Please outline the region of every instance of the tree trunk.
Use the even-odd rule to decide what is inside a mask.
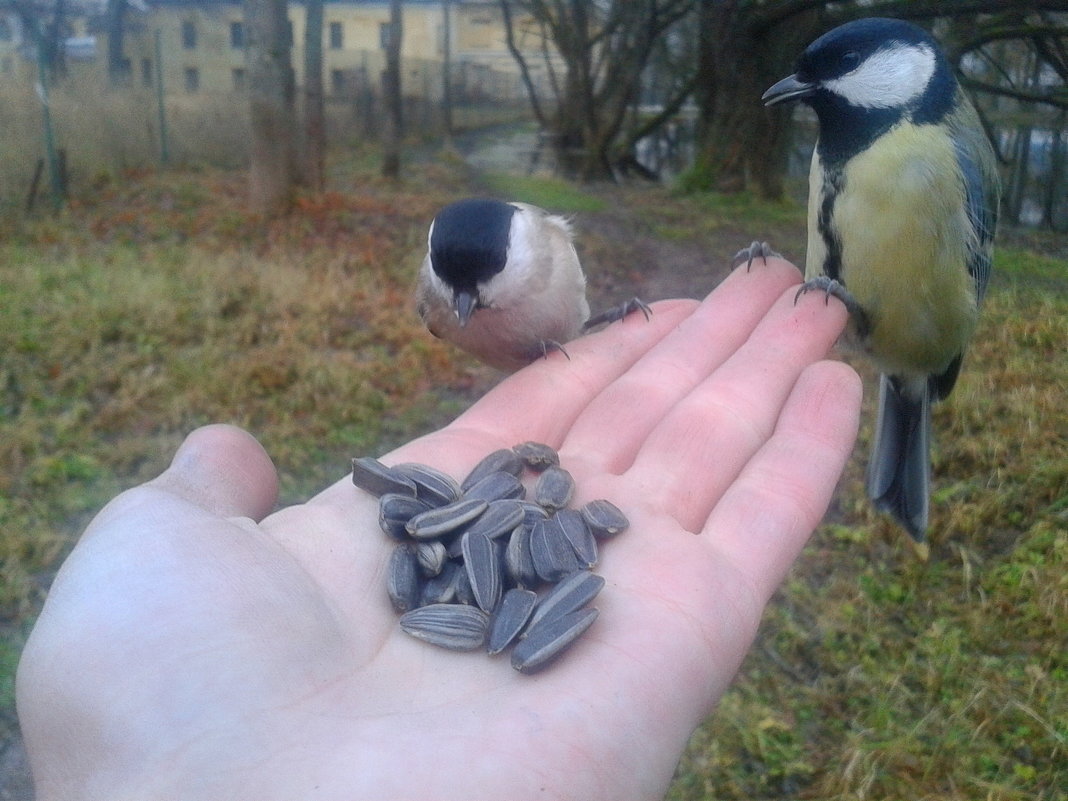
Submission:
[[[304,63],[304,121],[303,183],[315,192],[322,191],[325,185],[325,138],[323,72],[323,0],[306,0],[306,21]]]
[[[402,21],[402,0],[390,0],[390,25],[386,56],[386,68],[383,78],[384,97],[386,108],[386,123],[383,135],[383,155],[382,176],[389,178],[398,178],[400,171],[400,141],[403,134],[403,108],[400,55],[403,34]]]
[[[127,0],[107,0],[106,11],[107,53],[107,67],[109,82],[114,86],[128,82],[130,75],[129,66],[124,57],[124,24],[127,7]]]
[[[753,12],[737,0],[700,4],[700,39],[696,99],[699,112],[694,166],[686,182],[691,188],[735,192],[753,188],[766,198],[781,198],[788,146],[789,112],[765,110],[760,100],[762,93],[772,84],[792,71],[791,61],[814,36],[817,29],[815,17],[810,14],[795,15],[786,23],[763,30],[748,24],[747,17]]]
[[[443,77],[442,90],[442,119],[444,134],[444,150],[449,151],[454,150],[453,131],[452,70],[451,58],[452,52],[451,12],[449,0],[442,0],[443,28],[443,54],[442,73]]]
[[[290,57],[290,36],[286,0],[245,0],[245,25],[248,36],[247,62],[251,128],[250,203],[255,210],[267,216],[285,213],[289,209],[297,176],[295,139],[296,125],[294,105],[295,89]]]

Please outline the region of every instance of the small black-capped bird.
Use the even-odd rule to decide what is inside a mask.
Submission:
[[[918,543],[923,541],[928,524],[930,469],[930,403],[946,398],[956,382],[989,277],[1000,193],[995,155],[972,104],[964,94],[937,42],[924,29],[896,19],[868,18],[839,26],[813,42],[798,59],[795,73],[770,87],[762,98],[769,105],[801,100],[815,111],[820,127],[810,171],[806,281],[802,291],[818,287],[842,299],[852,315],[847,338],[870,355],[881,371],[878,421],[867,476],[867,491],[877,507],[892,514]]]
[[[637,309],[648,315],[650,309],[636,298],[591,319],[586,294],[586,279],[572,240],[570,221],[529,204],[474,198],[453,202],[439,211],[429,228],[428,251],[420,268],[416,290],[416,309],[431,333],[448,341],[487,364],[505,371],[515,371],[553,350],[565,351],[562,346],[593,326],[619,319]]]

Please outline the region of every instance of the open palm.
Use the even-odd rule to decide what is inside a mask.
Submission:
[[[255,440],[237,429],[215,425],[192,433],[162,477],[119,496],[97,516],[64,566],[25,651],[18,678],[19,711],[40,799],[69,798],[619,799],[660,797],[688,738],[728,685],[756,633],[761,611],[822,514],[855,438],[860,392],[857,377],[840,363],[822,361],[846,320],[843,308],[814,295],[793,303],[798,272],[774,259],[734,272],[705,302],[669,301],[656,304],[650,323],[636,317],[568,345],[569,359],[557,352],[508,378],[449,426],[382,457],[384,462],[421,461],[461,478],[485,453],[530,439],[552,444],[577,482],[576,504],[604,496],[626,511],[632,528],[602,548],[600,619],[558,663],[534,676],[520,675],[501,657],[438,650],[401,634],[384,592],[384,571],[391,544],[377,528],[377,502],[342,479],[305,504],[275,511],[275,470]]]

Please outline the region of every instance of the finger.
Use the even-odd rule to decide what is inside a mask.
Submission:
[[[602,391],[581,414],[567,436],[565,449],[583,456],[595,470],[620,473],[630,465],[640,445],[668,410],[741,347],[786,288],[797,284],[799,273],[793,265],[783,259],[771,259],[767,268],[750,271],[736,269],[705,299],[697,310],[639,360],[632,368]]]
[[[568,357],[558,353],[537,361],[506,379],[443,430],[409,444],[388,456],[389,463],[415,458],[459,475],[488,451],[527,440],[536,440],[558,447],[574,420],[586,405],[692,313],[698,304],[690,299],[655,302],[650,320],[629,319],[566,344]]]
[[[722,493],[773,432],[785,402],[804,368],[825,356],[846,323],[847,314],[839,304],[827,306],[819,296],[794,304],[795,287],[786,290],[746,341],[713,374],[678,402],[652,431],[638,453],[628,473],[645,488],[644,496],[655,499],[687,530],[698,531]]]
[[[778,587],[812,531],[821,520],[857,437],[862,389],[860,379],[851,368],[840,362],[820,362],[805,369],[790,395],[772,437],[747,464],[738,479],[727,489],[709,517],[701,535],[738,571],[763,605]]]
[[[277,499],[278,478],[272,461],[258,441],[242,429],[227,425],[209,425],[193,431],[179,447],[168,469],[148,485],[180,498],[221,517],[247,517],[258,521],[271,511]]]

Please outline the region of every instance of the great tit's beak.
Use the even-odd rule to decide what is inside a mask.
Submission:
[[[454,309],[458,319],[461,328],[465,327],[469,321],[476,307],[476,297],[471,293],[464,291],[458,291],[454,297]]]
[[[794,74],[779,81],[765,91],[761,98],[768,107],[778,104],[799,100],[812,95],[816,89],[815,84],[803,82]]]

